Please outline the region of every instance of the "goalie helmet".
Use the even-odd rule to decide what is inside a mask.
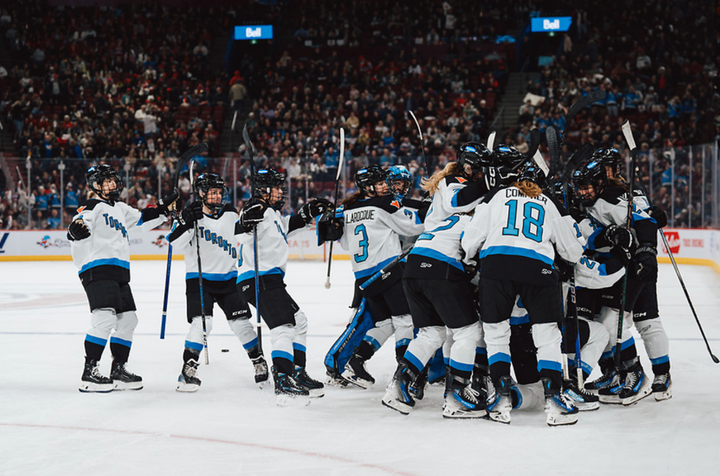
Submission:
[[[224,181],[219,175],[212,173],[203,173],[196,178],[194,185],[194,189],[195,195],[201,199],[203,204],[212,211],[213,215],[217,215],[223,208],[227,191]],[[219,202],[215,203],[208,202],[208,194],[211,189],[219,189],[220,191],[221,198]]]
[[[622,156],[618,150],[614,148],[599,148],[593,154],[590,160],[596,160],[602,163],[602,164],[606,169],[606,174],[608,178],[619,176],[622,173],[620,168],[623,161]]]
[[[260,169],[255,174],[255,191],[254,196],[265,201],[276,210],[281,210],[284,205],[287,198],[287,185],[285,180],[285,176],[281,173],[272,169]],[[273,190],[279,190],[279,197],[277,193],[273,194]]]
[[[390,193],[396,197],[402,199],[409,191],[412,179],[410,173],[404,165],[397,165],[389,168],[386,174],[386,180]]]
[[[86,181],[89,188],[103,199],[108,201],[112,204],[120,199],[120,194],[124,187],[121,179],[117,171],[107,164],[100,164],[102,165],[93,166],[88,169],[86,173]],[[115,184],[115,188],[108,191],[107,196],[104,195],[102,190],[105,180],[109,180]]]
[[[524,164],[527,158],[514,147],[500,144],[494,153],[494,161],[483,169],[483,174],[488,190],[498,186],[505,186],[517,180],[520,167]]]
[[[374,195],[376,192],[375,188],[378,183],[385,181],[386,172],[378,166],[373,165],[369,167],[358,170],[355,175],[355,183],[358,189],[367,194]]]
[[[463,174],[466,178],[471,179],[479,172],[484,172],[484,168],[492,164],[494,159],[493,154],[484,144],[477,142],[468,142],[460,146],[456,155],[458,163]],[[472,171],[468,174],[466,170],[466,164]]]
[[[575,194],[581,204],[585,206],[591,206],[604,189],[607,183],[607,177],[605,169],[601,161],[597,160],[592,160],[579,166],[572,175],[572,181]]]

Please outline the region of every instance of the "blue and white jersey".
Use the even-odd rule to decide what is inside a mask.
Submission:
[[[239,256],[239,245],[235,233],[235,225],[238,219],[238,212],[230,205],[226,205],[217,217],[205,215],[197,221],[200,254],[202,262],[202,270],[203,280],[214,281],[220,281],[235,280],[237,276],[237,268],[236,263]],[[176,221],[171,232],[167,238],[175,248],[183,252],[185,257],[186,279],[198,279],[198,263],[195,232],[194,227],[184,227]]]
[[[597,227],[606,227],[610,225],[626,226],[628,215],[628,201],[629,195],[627,191],[620,187],[606,187],[593,205],[583,209],[596,223]],[[633,200],[632,215],[632,227],[639,243],[646,243],[657,246],[657,222],[646,212],[647,206],[647,199],[639,197]]]
[[[423,232],[424,226],[416,211],[404,207],[391,196],[383,196],[357,200],[343,205],[344,223],[344,231],[340,243],[342,248],[350,252],[352,267],[356,279],[368,278],[381,269],[402,253],[399,236],[416,236]]]
[[[162,224],[167,219],[155,208],[146,209],[142,212],[122,202],[116,202],[112,205],[105,201],[97,199],[90,199],[87,204],[79,209],[72,221],[81,219],[90,231],[90,236],[85,239],[71,242],[71,251],[74,263],[78,269],[82,281],[87,282],[99,279],[109,279],[124,282],[129,282],[130,251],[128,232],[137,226],[148,231]]]
[[[272,275],[277,275],[284,277],[286,271],[289,252],[288,239],[294,231],[304,227],[304,223],[298,216],[282,216],[280,212],[269,206],[264,213],[263,219],[257,226],[257,240],[259,276]],[[253,244],[253,233],[250,229],[238,235],[240,249],[237,263],[238,269],[237,282],[255,278],[255,266]]]
[[[430,230],[435,229],[443,225],[445,220],[450,216],[459,213],[468,213],[475,209],[485,193],[488,191],[483,182],[476,182],[472,183],[462,176],[456,175],[448,175],[438,183],[438,187],[433,196],[432,203],[425,218],[425,229]]]
[[[555,285],[558,281],[558,275],[553,264],[557,252],[565,261],[575,264],[583,254],[585,241],[576,226],[570,225],[567,211],[551,197],[542,194],[534,198],[527,197],[515,186],[505,188],[495,189],[485,196],[465,230],[461,243],[467,257],[471,258],[477,255],[481,261],[481,276],[491,279],[509,279],[536,285]]]
[[[468,280],[464,273],[460,243],[462,235],[471,218],[469,214],[453,214],[446,218],[440,226],[425,231],[418,237],[412,250],[408,256],[404,275],[408,277],[426,279]]]

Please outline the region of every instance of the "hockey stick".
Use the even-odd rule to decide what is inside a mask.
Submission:
[[[412,111],[408,111],[415,123],[417,128],[420,140],[421,151],[423,158],[423,162],[427,170],[427,175],[428,177],[432,175],[432,171],[430,165],[427,161],[425,154],[424,147],[424,139],[423,134],[418,121],[416,117]]]
[[[358,288],[363,291],[370,285],[377,280],[386,275],[387,272],[400,261],[406,257],[412,250],[414,248],[410,248],[396,257],[391,262],[386,265],[380,270],[375,273]]]
[[[569,276],[568,287],[573,313],[573,319],[576,325],[575,350],[576,374],[579,388],[583,388],[583,383],[584,377],[582,367],[580,329],[580,323],[577,311],[575,278],[573,269]],[[568,200],[569,194],[568,183],[573,173],[579,165],[590,157],[593,151],[592,145],[587,144],[574,154],[565,166],[562,175],[562,181],[565,206],[568,210],[570,207]],[[555,132],[553,127],[553,132],[547,135],[550,150],[551,154],[560,152],[557,146],[557,137],[555,136],[555,144],[550,148],[551,137]]]
[[[676,262],[667,239],[662,228],[659,228],[661,238],[682,288],[686,298],[702,336],[710,356],[714,363],[718,364],[720,361],[713,353],[706,337],[698,316],[690,297],[687,289]],[[639,186],[641,191],[646,198],[650,207],[653,208],[653,204],[651,199],[644,186],[642,179],[638,179]],[[637,166],[634,172],[639,173]]]
[[[190,159],[208,150],[208,146],[205,142],[190,148],[179,157],[175,165],[171,183],[177,192],[179,188],[179,181],[180,171]],[[166,326],[170,276],[172,259],[172,246],[168,241],[168,252],[166,270],[166,275],[164,292],[162,316],[161,322],[160,339],[164,339]],[[174,219],[178,207],[176,205],[175,210],[171,211],[171,219]]]
[[[340,155],[336,179],[334,198],[334,204],[337,205],[339,194],[339,182],[344,160],[344,154],[345,142],[344,129],[340,126]],[[331,285],[330,279],[332,260],[334,241],[330,241],[327,274],[325,285],[325,289],[330,289]]]
[[[493,151],[496,134],[496,131],[492,131],[489,135],[486,144],[487,149],[491,151]]]
[[[257,224],[253,226],[253,245],[254,267],[255,289],[255,305],[257,317],[256,325],[258,344],[258,349],[262,354],[262,337],[261,318],[259,292],[260,283],[259,278],[258,244],[257,231]],[[242,135],[247,149],[250,162],[251,172],[251,196],[256,197],[256,174],[254,158],[255,151],[247,129],[247,123],[243,128]]]
[[[203,279],[202,274],[202,264],[200,250],[200,238],[197,220],[194,220],[194,232],[197,258],[198,278],[200,296],[201,318],[202,323],[203,345],[205,356],[205,364],[209,366],[209,356],[207,338],[207,331],[206,316],[204,304]],[[190,162],[189,173],[191,185],[192,186],[194,182],[193,173],[193,166],[194,162]],[[202,200],[200,196],[195,196],[195,200]]]
[[[628,185],[628,200],[626,226],[627,230],[631,231],[632,225],[633,197],[637,148],[629,121],[626,120],[622,126],[622,131],[631,153],[631,167]],[[630,265],[628,264],[623,280],[622,286],[621,307],[619,311],[615,350],[615,365],[619,370],[621,361],[621,349],[624,317],[627,293],[628,282],[628,278],[630,271]]]
[[[527,154],[527,158],[530,159],[534,157],[538,149],[540,142],[540,133],[539,129],[535,128],[531,130],[530,135],[531,141],[530,139],[529,149]]]

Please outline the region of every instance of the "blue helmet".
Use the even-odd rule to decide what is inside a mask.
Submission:
[[[404,165],[397,165],[389,168],[386,173],[386,182],[391,193],[398,198],[403,198],[409,191],[412,179],[410,173]]]

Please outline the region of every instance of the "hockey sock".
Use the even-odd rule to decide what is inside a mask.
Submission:
[[[400,345],[395,348],[396,360],[396,361],[400,362],[400,361],[405,354],[406,351],[408,347],[407,345]]]
[[[114,361],[123,364],[127,362],[129,355],[130,350],[130,346],[124,343],[116,341],[113,339],[111,339],[110,346],[111,351]]]
[[[86,340],[85,340],[84,344],[86,356],[85,360],[87,364],[90,360],[100,361],[102,354],[104,350],[104,345]]]
[[[185,347],[183,355],[183,362],[187,362],[191,360],[199,361],[199,358],[200,352],[194,349],[189,348]]]
[[[354,352],[364,360],[368,360],[375,354],[375,349],[373,345],[369,342],[363,340],[357,347]]]
[[[660,375],[669,373],[670,369],[670,364],[669,360],[656,364],[651,358],[652,366],[652,370],[654,375]]]
[[[257,345],[254,346],[247,350],[248,357],[252,360],[257,358],[261,356],[262,355]]]
[[[293,343],[293,352],[294,362],[295,366],[301,367],[305,367],[306,363],[306,351],[305,347],[297,343]]]
[[[293,362],[286,358],[277,356],[272,357],[273,364],[278,374],[294,374],[294,366]]]

